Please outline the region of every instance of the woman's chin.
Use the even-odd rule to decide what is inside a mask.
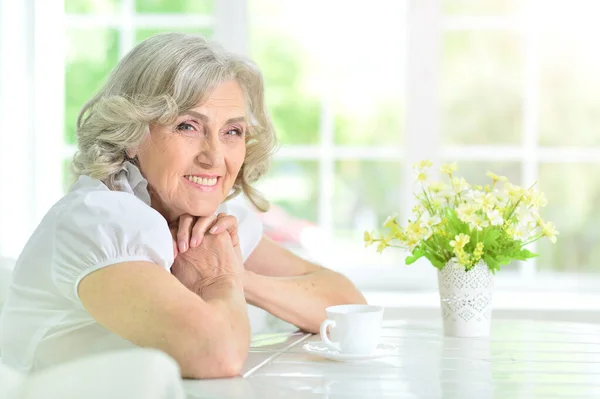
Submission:
[[[190,207],[190,208],[185,212],[193,216],[200,217],[205,217],[214,215],[217,212],[219,204],[213,205],[206,204],[206,205]]]

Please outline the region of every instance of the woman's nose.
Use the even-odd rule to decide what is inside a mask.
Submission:
[[[197,157],[198,161],[202,164],[212,167],[218,167],[224,163],[224,150],[222,144],[218,138],[212,137],[207,137],[205,141],[204,139]]]

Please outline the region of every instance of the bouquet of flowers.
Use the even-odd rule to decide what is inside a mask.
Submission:
[[[527,189],[511,184],[506,177],[487,172],[491,184],[471,187],[464,178],[456,176],[457,164],[444,164],[439,171],[448,177],[447,182],[429,180],[430,169],[433,165],[431,161],[424,160],[413,165],[419,185],[419,192],[415,195],[418,201],[412,212],[412,217],[404,227],[398,223],[396,216],[390,216],[383,224],[388,233],[377,236],[371,232],[363,233],[366,246],[377,244],[377,251],[381,252],[388,247],[399,247],[407,250],[412,254],[406,258],[406,264],[411,264],[421,257],[427,258],[431,264],[440,270],[449,262],[468,271],[483,260],[493,273],[514,260],[525,260],[537,256],[524,247],[544,236],[554,243],[558,234],[553,223],[543,221],[539,210],[548,204],[544,194],[534,188],[535,184]]]

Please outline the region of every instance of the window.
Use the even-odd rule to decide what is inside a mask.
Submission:
[[[389,213],[407,216],[412,204],[412,163],[426,157],[438,162],[458,160],[464,177],[481,181],[488,169],[526,185],[536,182],[550,199],[544,217],[555,222],[561,233],[557,245],[542,242],[533,248],[542,256],[525,264],[507,267],[514,273],[500,273],[499,282],[522,278],[531,283],[545,273],[556,286],[573,272],[589,281],[600,268],[594,261],[599,255],[600,184],[594,179],[600,158],[600,79],[597,73],[600,63],[594,40],[600,32],[593,18],[600,13],[600,5],[587,0],[374,0],[370,2],[270,0],[64,0],[64,10],[43,2],[0,0],[3,21],[0,27],[2,125],[0,141],[0,252],[14,256],[41,216],[71,180],[66,166],[74,151],[76,115],[85,100],[98,88],[111,68],[134,44],[159,31],[197,32],[216,39],[231,49],[250,54],[265,74],[267,103],[282,144],[270,172],[259,185],[275,206],[264,218],[269,234],[286,245],[300,244],[299,251],[326,265],[353,273],[367,285],[395,288],[404,281],[415,287],[415,279],[430,287],[435,283],[433,268],[425,266],[402,267],[404,254],[391,250],[381,255],[362,245],[362,231],[378,228]],[[33,122],[18,125],[22,135],[9,134],[14,117],[28,121],[26,106],[36,110]],[[35,4],[36,21],[29,20]],[[33,162],[21,156],[32,153]],[[42,45],[48,40],[56,46]]]
[[[278,153],[271,174],[259,185],[279,213],[280,207],[294,217],[319,227],[310,228],[304,223],[274,222],[276,228],[286,229],[288,234],[277,238],[289,245],[299,242],[309,256],[328,265],[343,264],[343,268],[374,263],[398,264],[402,254],[391,252],[381,256],[363,248],[362,239],[363,231],[380,225],[390,213],[399,212],[402,199],[402,162],[405,134],[406,2],[381,0],[370,3],[335,1],[249,0],[249,53],[262,69],[266,83],[266,100],[282,146]]]

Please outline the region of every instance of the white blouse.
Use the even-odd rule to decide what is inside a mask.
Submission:
[[[98,269],[122,262],[149,261],[169,270],[174,260],[172,239],[166,220],[150,206],[150,198],[147,188],[147,182],[133,164],[127,163],[117,179],[118,191],[112,191],[101,181],[82,175],[69,193],[51,208],[29,240],[15,265],[12,282],[0,318],[0,350],[2,362],[11,367],[24,372],[33,371],[93,353],[133,347],[134,344],[105,329],[85,310],[78,295],[78,284],[85,276]],[[218,211],[237,216],[241,249],[244,261],[261,240],[262,226],[256,214],[250,211],[241,200],[234,199],[222,205]]]

